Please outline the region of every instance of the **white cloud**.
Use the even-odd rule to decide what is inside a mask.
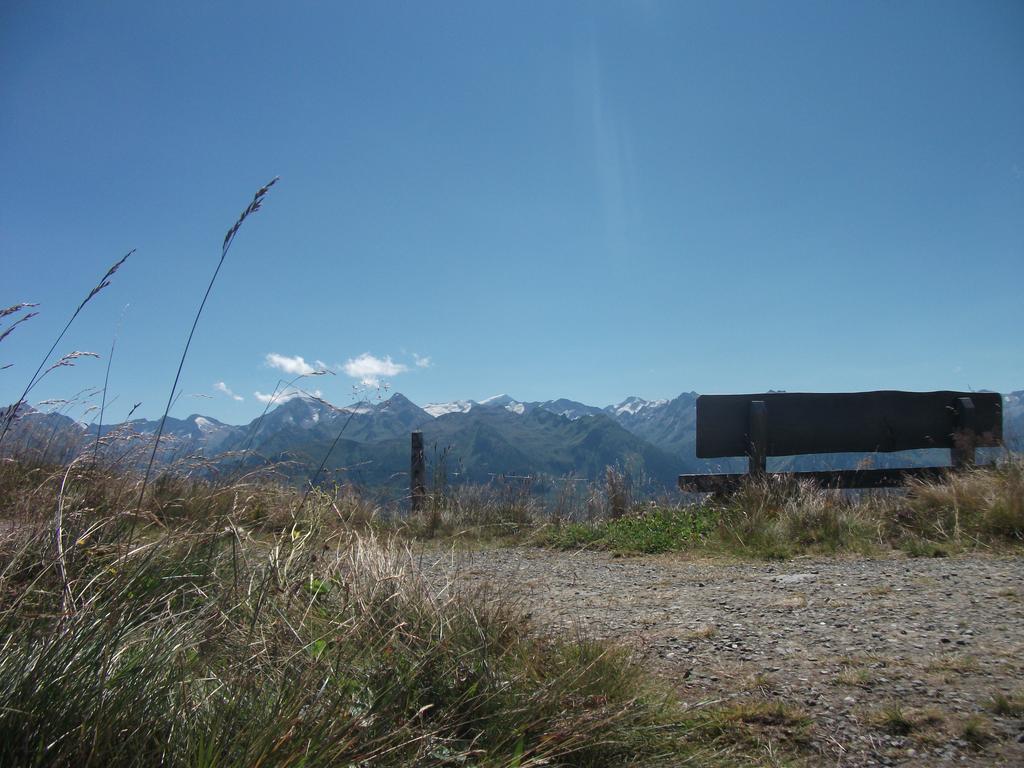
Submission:
[[[319,389],[309,394],[295,388],[290,388],[276,393],[267,394],[257,391],[253,393],[255,398],[262,403],[271,403],[282,404],[292,399],[306,395],[311,395],[318,398],[322,397],[322,393]]]
[[[316,373],[316,369],[308,364],[301,356],[290,357],[274,353],[268,353],[265,359],[267,365],[271,367],[276,368],[290,375],[310,375]]]
[[[414,358],[416,367],[421,368],[426,368],[431,367],[432,361],[430,356],[422,356],[416,353],[412,353]]]
[[[238,395],[231,390],[226,383],[222,381],[219,381],[214,384],[215,389],[227,395],[236,401],[244,401],[244,397]]]
[[[362,385],[375,387],[380,386],[382,377],[390,377],[408,371],[408,367],[403,364],[394,362],[389,355],[379,359],[367,352],[353,359],[349,359],[342,367],[342,370],[349,376],[359,380]]]

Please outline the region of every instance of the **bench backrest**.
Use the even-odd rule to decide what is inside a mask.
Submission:
[[[888,452],[929,448],[956,448],[959,433],[967,429],[973,433],[973,444],[978,447],[999,446],[1002,442],[1001,396],[997,393],[939,391],[933,392],[878,391],[854,393],[775,393],[732,395],[703,395],[697,398],[696,455],[700,458],[734,457],[750,454],[752,402],[763,402],[764,406],[753,406],[766,422],[766,455],[773,456],[851,452]]]

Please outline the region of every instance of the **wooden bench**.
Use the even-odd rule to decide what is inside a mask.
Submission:
[[[856,452],[890,452],[931,448],[950,449],[952,467],[960,468],[975,464],[975,448],[1002,445],[1002,401],[999,393],[878,391],[854,393],[772,393],[740,395],[705,395],[697,398],[696,451],[697,458],[748,457],[747,474],[680,474],[679,488],[691,492],[726,493],[736,488],[745,477],[767,475],[767,457]],[[907,477],[936,477],[950,467],[920,467],[901,469],[867,469],[784,473],[791,478],[811,480],[822,486],[837,488],[876,488],[900,486]]]

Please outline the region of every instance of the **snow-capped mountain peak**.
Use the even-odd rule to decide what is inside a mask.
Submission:
[[[423,410],[436,418],[451,413],[467,413],[475,407],[502,408],[518,415],[522,415],[527,409],[526,404],[517,401],[507,394],[500,394],[479,401],[469,400],[460,400],[443,403],[433,403],[423,406]]]
[[[489,406],[504,406],[509,404],[515,402],[513,398],[506,394],[499,394],[479,401],[478,405]]]
[[[497,408],[499,407],[518,415],[522,415],[527,409],[527,405],[517,400],[506,394],[500,394],[481,401],[478,404],[483,407]]]
[[[477,404],[471,400],[458,400],[456,401],[441,403],[433,403],[423,406],[423,410],[435,418],[451,413],[467,413]]]
[[[546,401],[537,405],[538,407],[555,414],[571,420],[576,420],[585,416],[599,415],[603,413],[603,409],[564,398],[559,398],[561,399]]]
[[[352,405],[338,408],[339,412],[361,414],[372,414],[376,412],[376,409],[373,404],[366,401],[362,401]]]
[[[215,428],[215,425],[208,418],[201,416],[195,416],[193,420],[197,428],[202,432],[208,432]]]
[[[634,416],[645,409],[657,408],[670,402],[664,399],[658,400],[647,400],[634,396],[627,398],[616,406],[612,406],[608,409],[617,416],[628,415]]]

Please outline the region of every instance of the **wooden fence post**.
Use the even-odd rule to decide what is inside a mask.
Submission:
[[[954,435],[954,446],[951,450],[951,464],[958,469],[974,466],[976,461],[975,452],[977,439],[976,430],[976,412],[974,404],[970,397],[959,397],[956,404],[957,426]]]
[[[426,493],[425,478],[426,474],[423,435],[421,431],[413,431],[411,435],[411,467],[410,476],[411,510],[414,513],[422,511]]]
[[[748,467],[748,474],[754,477],[763,477],[766,473],[766,464],[768,445],[768,415],[766,402],[762,400],[752,400],[749,406],[749,435],[750,443]]]

